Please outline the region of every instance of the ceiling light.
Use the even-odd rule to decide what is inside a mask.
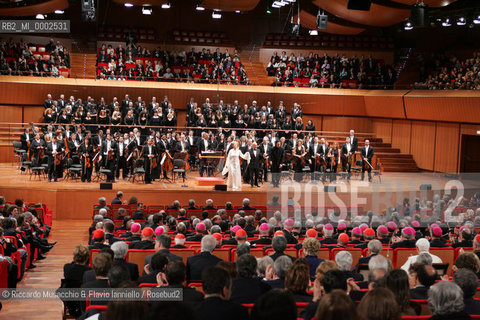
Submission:
[[[297,2],[296,1],[296,0],[284,0],[291,3]]]
[[[444,22],[442,24],[443,27],[448,27],[452,25],[449,18],[446,18]]]
[[[44,20],[46,16],[42,14],[37,14],[36,17],[36,19],[43,20]]]
[[[167,3],[162,4],[161,8],[164,9],[170,9],[171,6],[171,2],[169,1],[165,2]]]
[[[132,3],[131,3],[124,3],[124,6],[129,8],[134,6],[133,5]]]
[[[146,5],[142,7],[142,14],[146,15],[150,15],[152,14],[152,10],[153,11],[151,6],[146,6]]]
[[[405,23],[404,30],[412,30],[413,28],[413,26],[411,22],[409,21]]]
[[[199,11],[204,11],[205,9],[202,5],[198,4],[196,6],[196,10]]]
[[[461,26],[466,25],[466,21],[464,17],[460,17],[459,19],[458,17],[457,24],[457,25]]]
[[[234,12],[238,14],[242,12],[240,10],[236,10],[236,11]]]
[[[64,11],[62,10],[55,10],[55,14],[64,14]]]
[[[318,31],[316,30],[309,30],[309,35],[315,36],[318,35]]]
[[[286,4],[282,1],[274,1],[272,5],[272,7],[277,8],[283,7]]]
[[[477,16],[473,21],[474,24],[480,24],[480,16]]]
[[[216,19],[220,19],[222,16],[220,11],[218,10],[214,10],[212,13],[212,18]]]

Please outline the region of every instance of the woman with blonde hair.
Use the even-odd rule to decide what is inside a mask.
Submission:
[[[234,191],[241,190],[242,183],[241,182],[242,177],[241,173],[240,158],[246,160],[248,164],[250,160],[250,155],[247,151],[244,155],[239,148],[239,141],[237,140],[232,143],[232,149],[228,153],[224,168],[222,172],[223,175],[228,174],[227,184],[228,188]]]

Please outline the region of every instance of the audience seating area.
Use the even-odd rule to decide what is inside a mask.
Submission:
[[[122,26],[99,26],[98,39],[108,41],[108,40],[113,41],[124,41],[127,35],[131,32],[135,37],[139,41],[155,41],[157,37],[153,29],[145,28],[141,28],[131,27],[133,28]]]
[[[178,43],[194,45],[220,45],[231,44],[231,43],[226,34],[227,33],[221,32],[199,31],[175,30],[173,30],[173,42]]]
[[[320,34],[315,36],[309,35],[299,35],[273,34],[268,34],[263,44],[263,47],[290,47],[295,48],[304,47],[311,48],[339,48],[344,49],[351,48],[360,49],[393,50],[394,48],[394,39],[390,37],[355,35]]]

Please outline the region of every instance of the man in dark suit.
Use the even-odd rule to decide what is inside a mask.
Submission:
[[[157,149],[154,144],[154,140],[152,139],[148,139],[148,141],[147,145],[143,148],[142,157],[144,158],[145,180],[145,184],[151,184],[153,166],[155,165],[158,166],[158,159]]]
[[[263,167],[263,181],[267,183],[268,168],[266,164],[265,163],[271,161],[271,152],[273,147],[271,143],[269,141],[269,137],[265,136],[262,143],[259,147],[260,152],[262,155],[262,162],[264,163]]]
[[[354,148],[351,143],[349,137],[347,137],[345,142],[342,146],[341,151],[342,171],[344,172],[348,172],[348,179],[350,179],[351,171],[351,158],[354,153],[355,153]]]
[[[270,256],[274,261],[278,258],[282,256],[287,256],[293,261],[297,260],[293,257],[285,254],[284,251],[286,249],[287,245],[287,241],[285,237],[281,235],[277,236],[275,236],[272,240],[272,245],[275,252],[271,255]]]
[[[101,155],[100,161],[104,167],[111,171],[107,175],[107,182],[114,182],[115,171],[116,155],[116,142],[112,138],[111,134],[108,133],[105,140],[102,144],[100,155]]]
[[[103,230],[105,234],[105,240],[107,240],[109,245],[111,245],[116,242],[118,241],[122,241],[122,239],[115,237],[114,234],[115,225],[114,225],[113,221],[109,220],[105,220],[103,224]]]
[[[202,132],[202,138],[197,141],[197,146],[198,154],[200,155],[204,152],[210,150],[210,144],[208,140],[208,134],[204,132],[203,134]],[[205,171],[207,162],[206,159],[202,158],[201,160],[200,158],[200,176],[203,177],[204,171]]]
[[[437,276],[435,269],[432,266],[414,263],[410,266],[409,273],[414,274],[415,280],[415,287],[412,289],[410,289],[410,298],[413,299],[424,300],[428,299],[428,291],[430,287],[435,283]]]
[[[154,247],[153,240],[153,236],[154,232],[152,228],[148,227],[147,227],[142,230],[142,234],[141,239],[140,241],[134,241],[130,243],[129,248],[130,249],[153,249]]]
[[[169,249],[171,245],[171,237],[165,234],[163,234],[159,236],[158,235],[155,241],[155,245],[154,249],[156,250],[156,253],[160,253],[166,256],[169,260],[170,261],[182,261],[182,257],[181,257],[170,252]],[[150,264],[151,260],[154,255],[154,254],[145,257],[144,265]]]
[[[47,94],[47,98],[48,99],[44,100],[44,108],[47,109],[52,107],[53,103],[52,96],[51,94]]]
[[[199,303],[196,309],[197,320],[222,320],[224,319],[237,320],[249,319],[248,311],[245,307],[229,300],[232,292],[232,281],[227,271],[224,269],[213,266],[206,269],[202,276],[203,286],[205,294],[205,300]]]
[[[111,203],[112,205],[115,204],[120,204],[121,206],[122,202],[123,193],[122,191],[118,191],[116,195],[116,198],[113,199]]]
[[[99,289],[104,288],[110,288],[108,276],[109,271],[112,266],[112,261],[111,256],[106,253],[99,253],[93,258],[92,265],[93,270],[95,274],[95,280],[83,283],[81,288],[95,288]],[[85,307],[85,301],[82,302],[83,310]],[[87,291],[85,296],[89,295]]]
[[[51,183],[52,177],[56,183],[57,179],[62,176],[62,164],[61,159],[64,151],[64,147],[62,142],[57,140],[57,137],[54,135],[51,142],[47,144],[46,153],[48,157],[48,179]]]
[[[128,246],[125,242],[121,241],[118,241],[111,245],[111,249],[113,250],[114,254],[114,258],[113,265],[119,265],[125,267],[129,272],[130,276],[130,280],[135,281],[137,280],[139,276],[139,272],[137,264],[125,261],[128,250]]]
[[[163,272],[165,268],[169,261],[167,257],[163,254],[157,252],[153,256],[150,263],[149,267],[143,270],[147,269],[148,272],[147,272],[138,278],[137,283],[137,284],[146,283],[157,283],[157,276],[159,272]]]
[[[190,257],[187,260],[187,279],[191,281],[194,280],[201,280],[203,270],[208,267],[215,266],[219,262],[223,260],[211,254],[216,246],[217,243],[215,237],[208,235],[202,238],[201,245],[201,253]]]
[[[28,151],[26,152],[30,151],[28,149],[29,143],[31,143],[33,138],[34,138],[32,133],[30,131],[32,130],[28,127],[27,126],[24,130],[24,133],[20,136],[20,140],[22,144],[22,149]]]
[[[231,301],[239,303],[254,303],[262,295],[271,289],[270,286],[257,277],[256,270],[257,263],[256,258],[249,254],[243,254],[237,260],[236,264],[238,275],[238,277],[232,280],[232,288]]]
[[[262,160],[263,159],[263,155],[260,150],[257,149],[257,145],[255,141],[252,144],[252,149],[249,151],[250,155],[249,171],[250,177],[250,181],[251,187],[255,186],[259,187],[258,182],[258,177]]]
[[[464,296],[465,312],[471,315],[480,315],[480,301],[476,300],[473,298],[477,291],[478,283],[478,278],[476,274],[471,270],[465,268],[461,268],[453,274],[453,281],[463,290]]]
[[[361,156],[363,161],[362,168],[362,175],[361,179],[363,180],[365,171],[368,171],[369,182],[373,181],[372,180],[371,174],[372,168],[372,160],[374,153],[374,149],[370,145],[370,144],[369,140],[365,140],[365,145],[361,150]]]
[[[350,130],[350,134],[349,138],[350,142],[352,145],[353,151],[352,151],[353,153],[357,151],[358,149],[358,140],[355,134],[354,130]]]

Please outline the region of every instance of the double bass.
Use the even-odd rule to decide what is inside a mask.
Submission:
[[[166,150],[162,155],[162,159],[164,159],[163,163],[161,166],[162,170],[163,170],[166,172],[172,171],[173,169],[173,164],[172,159],[173,159],[168,150]]]

